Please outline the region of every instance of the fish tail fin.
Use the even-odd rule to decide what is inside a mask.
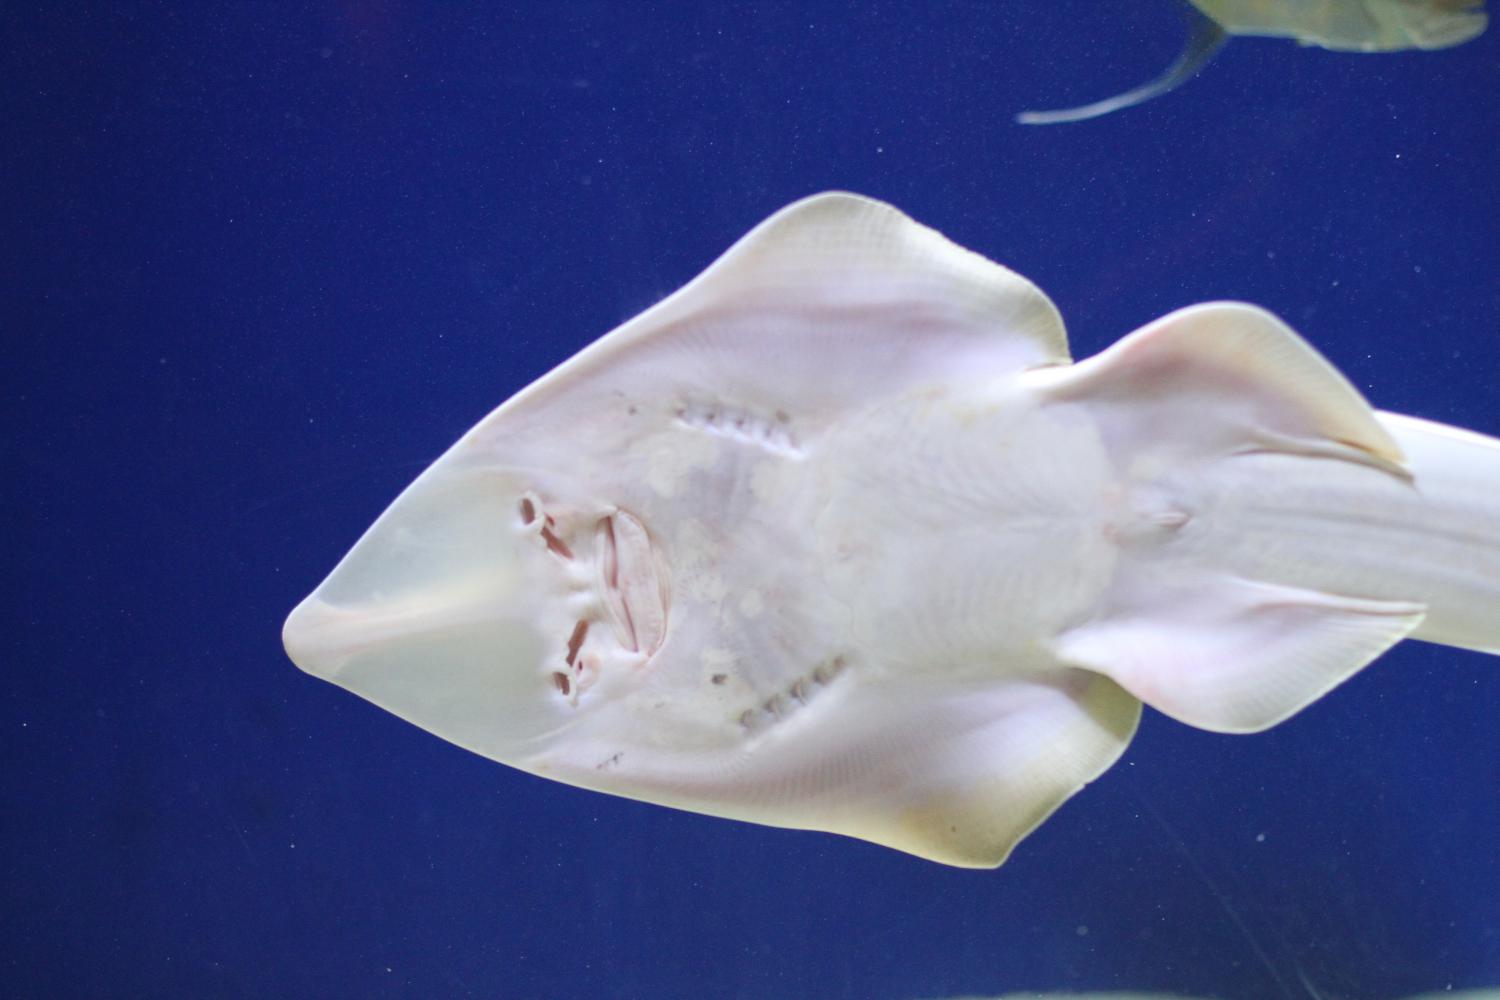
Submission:
[[[1500,439],[1417,418],[1382,412],[1378,417],[1402,450],[1413,476],[1413,484],[1426,510],[1426,530],[1413,536],[1413,562],[1414,583],[1428,607],[1425,618],[1412,634],[1412,638],[1500,655]]]
[[[1171,65],[1157,77],[1125,92],[1096,102],[1072,108],[1044,111],[1029,111],[1018,114],[1015,119],[1018,123],[1031,125],[1068,123],[1091,119],[1142,103],[1172,91],[1198,73],[1213,57],[1229,37],[1227,31],[1218,23],[1187,2],[1182,2],[1184,16],[1189,20],[1189,38],[1185,47]]]

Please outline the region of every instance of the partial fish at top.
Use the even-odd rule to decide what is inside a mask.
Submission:
[[[1408,49],[1440,49],[1460,44],[1481,35],[1487,24],[1483,0],[1180,0],[1190,23],[1189,42],[1181,54],[1161,76],[1122,94],[1079,107],[1059,110],[1020,113],[1015,120],[1024,124],[1050,124],[1081,121],[1130,107],[1171,91],[1195,75],[1232,35],[1280,37],[1337,51],[1380,52]]]
[[[1239,734],[1264,729],[1306,707],[1405,636],[1492,652],[1500,650],[1500,440],[1371,409],[1357,390],[1274,315],[1236,302],[1191,306],[1145,326],[1094,358],[1072,364],[1058,310],[1033,284],[878,202],[837,192],[800,201],[762,223],[690,284],[573,357],[489,414],[401,494],[284,625],[285,648],[297,664],[471,751],[553,780],[702,813],[854,836],[955,866],[997,866],[1032,828],[1120,757],[1145,703],[1198,728]]]

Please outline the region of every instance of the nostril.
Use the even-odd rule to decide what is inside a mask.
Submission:
[[[580,619],[576,623],[568,641],[567,647],[566,662],[571,666],[575,666],[579,651],[587,636],[589,625],[587,620]]]
[[[525,496],[518,501],[517,508],[521,524],[528,528],[540,520],[542,525],[539,533],[550,551],[562,558],[571,560],[575,557],[570,547],[556,532],[556,520],[550,515],[538,509],[537,503],[532,496]]]
[[[571,560],[574,556],[569,546],[554,533],[550,525],[543,527],[540,533],[549,550],[560,557]]]
[[[607,517],[600,520],[596,526],[596,534],[601,556],[601,564],[605,585],[609,588],[617,588],[619,584],[618,575],[618,554],[612,519]]]

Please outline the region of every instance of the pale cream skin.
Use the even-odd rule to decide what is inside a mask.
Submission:
[[[1474,39],[1484,31],[1487,22],[1484,0],[1190,0],[1194,6],[1234,35],[1290,38],[1300,43],[1339,51],[1376,52],[1415,49],[1431,50],[1454,46]]]
[[[874,200],[826,193],[777,212],[685,288],[581,352],[488,415],[402,494],[285,624],[285,648],[296,663],[475,753],[566,783],[714,815],[856,836],[951,865],[996,866],[1045,816],[1116,761],[1134,732],[1143,701],[1184,722],[1218,732],[1255,732],[1298,712],[1405,636],[1496,652],[1500,636],[1500,441],[1371,409],[1357,391],[1275,316],[1237,302],[1192,306],[1148,325],[1094,358],[1073,365],[1057,309],[1033,284]]]
[[[1231,36],[1261,36],[1293,39],[1301,44],[1342,51],[1371,53],[1411,49],[1438,50],[1467,42],[1483,33],[1488,23],[1483,0],[1181,0],[1189,16],[1189,40],[1179,57],[1158,77],[1124,93],[1079,107],[1019,114],[1016,120],[1023,124],[1054,124],[1086,120],[1131,107],[1174,90],[1201,70]]]

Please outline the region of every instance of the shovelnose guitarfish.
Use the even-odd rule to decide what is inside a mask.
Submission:
[[[1409,49],[1435,50],[1461,44],[1481,35],[1487,26],[1485,0],[1179,0],[1190,25],[1189,41],[1177,59],[1159,77],[1121,94],[1076,108],[1021,113],[1016,120],[1024,124],[1053,124],[1090,119],[1145,102],[1177,88],[1205,66],[1231,36],[1262,36],[1288,38],[1305,45],[1350,52],[1386,52]]]
[[[1154,321],[1091,359],[1072,363],[1058,310],[1034,284],[875,200],[834,192],[799,201],[763,222],[692,282],[571,358],[490,413],[409,486],[285,623],[284,644],[295,663],[460,746],[522,770],[569,784],[712,815],[853,836],[952,865],[994,867],[1059,805],[1115,763],[1134,733],[1144,702],[1193,727],[1234,734],[1261,731],[1309,705],[1404,637],[1500,652],[1500,440],[1380,411],[1270,312],[1240,303],[1197,304]]]

